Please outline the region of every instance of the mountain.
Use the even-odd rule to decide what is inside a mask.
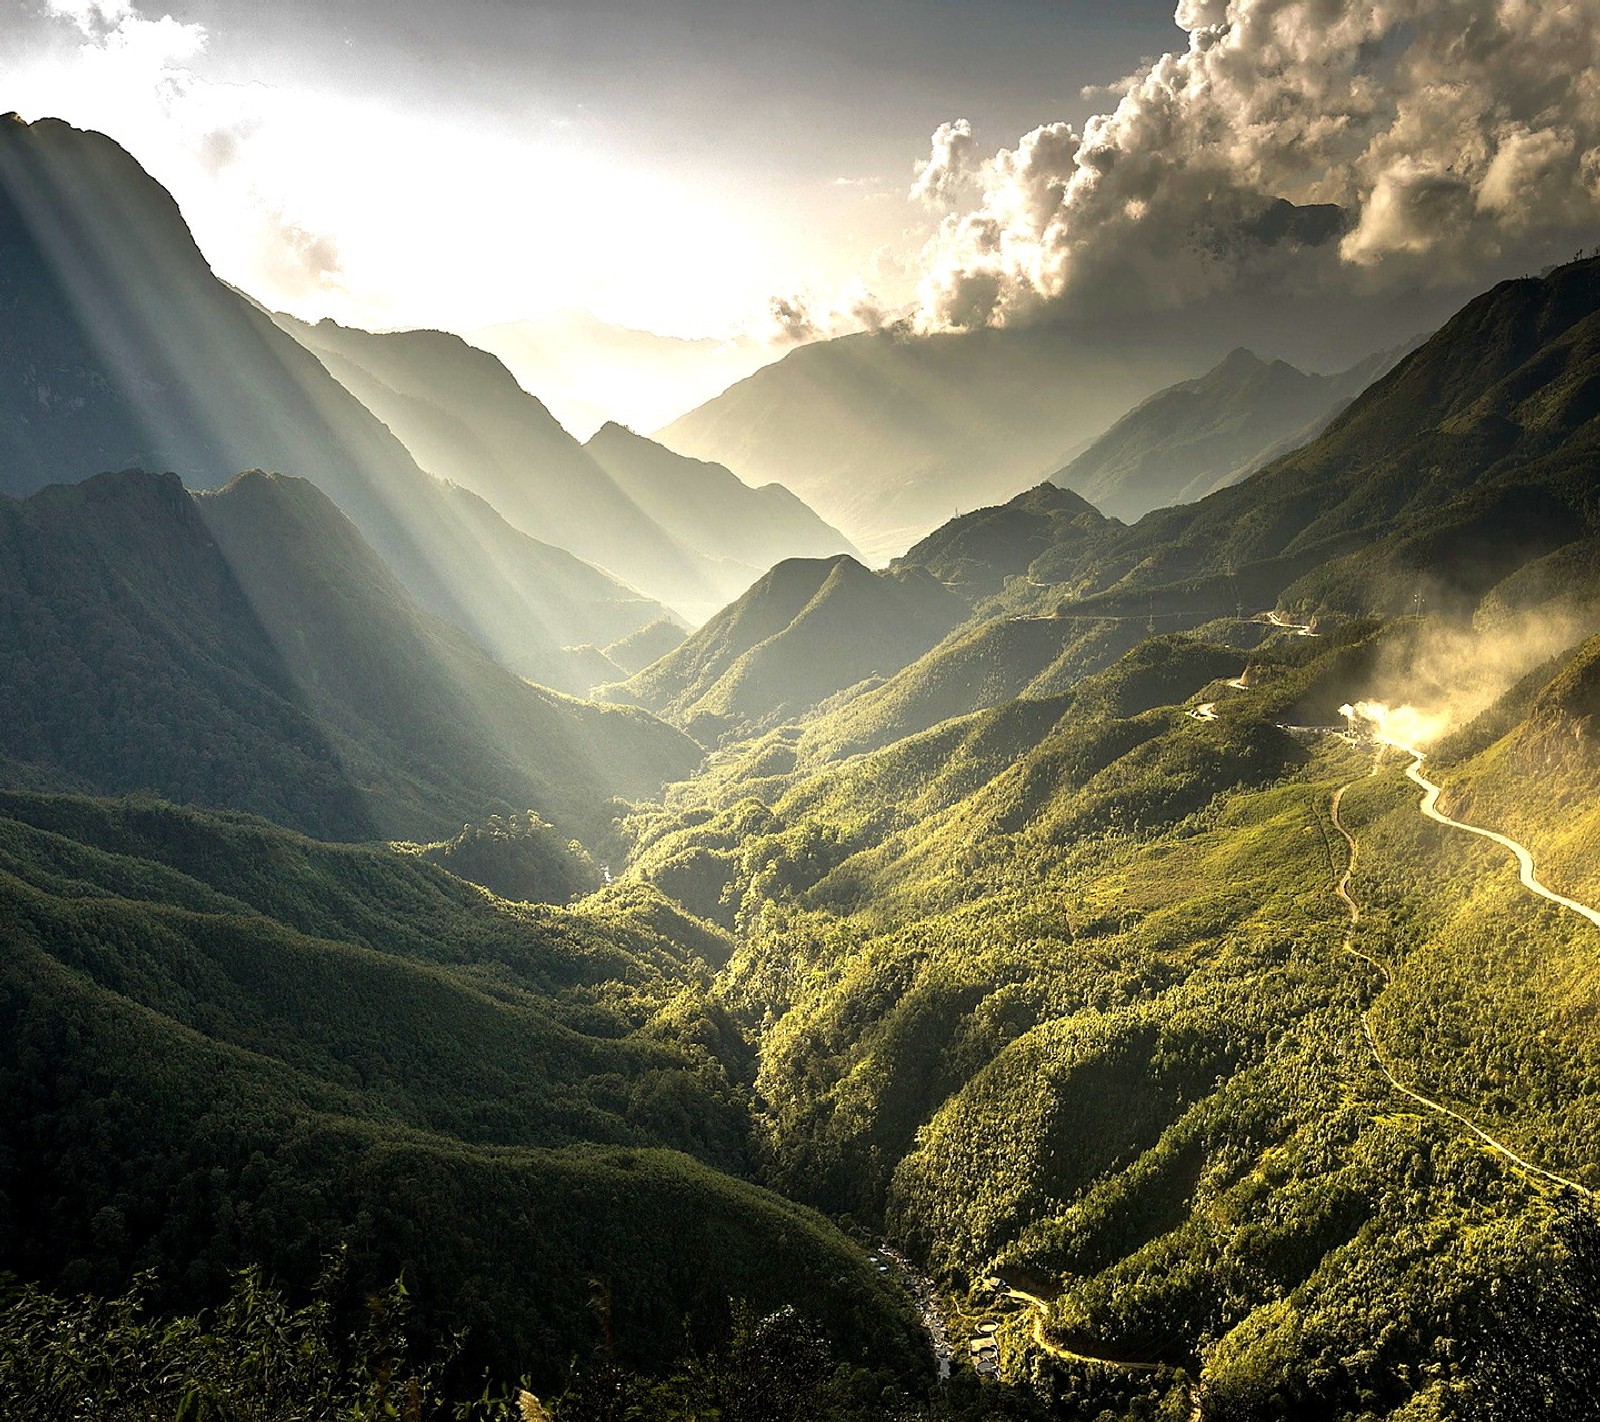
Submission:
[[[1594,392],[1600,385],[1600,261],[1589,259],[1496,287],[1477,298],[1351,402],[1321,434],[1238,483],[1190,504],[1155,510],[1132,525],[1095,519],[1041,491],[951,521],[905,556],[980,593],[1000,591],[1011,615],[1067,612],[1084,618],[1138,618],[1172,630],[1275,605],[1358,613],[1415,610],[1419,600],[1440,610],[1585,600],[1600,583],[1588,473],[1600,435]]]
[[[583,446],[594,459],[641,508],[676,537],[703,549],[718,549],[725,558],[762,572],[789,557],[815,558],[856,551],[842,534],[822,521],[806,504],[779,483],[753,489],[721,465],[688,458],[615,423],[606,423]]]
[[[1189,502],[1241,480],[1272,457],[1314,437],[1360,391],[1394,364],[1402,351],[1371,357],[1346,371],[1330,376],[1305,374],[1282,360],[1266,361],[1241,346],[1203,376],[1168,387],[1142,402],[1051,477],[1052,482],[1075,490],[1108,515],[1130,523],[1155,508]]]
[[[611,424],[582,446],[559,425],[541,402],[522,388],[499,360],[452,335],[431,330],[372,334],[324,320],[313,326],[279,314],[274,319],[323,362],[338,380],[402,440],[423,468],[479,493],[519,529],[595,563],[698,622],[739,594],[766,568],[785,557],[849,551],[849,544],[786,490],[773,486],[754,491],[725,469],[686,459]]]
[[[1150,608],[1231,611],[1240,596],[1261,607],[1270,599],[1357,611],[1413,609],[1418,597],[1441,606],[1475,606],[1505,579],[1572,560],[1578,579],[1547,576],[1543,586],[1566,595],[1581,594],[1595,525],[1588,491],[1600,430],[1600,261],[1591,259],[1556,268],[1547,277],[1504,282],[1477,298],[1353,402],[1318,438],[1238,485],[1189,506],[1155,512],[1130,529],[1108,532],[1092,550],[1093,571],[1076,587],[1082,609],[1109,612]]]
[[[608,798],[641,795],[692,767],[699,753],[683,736],[641,713],[571,700],[512,676],[457,627],[419,608],[352,525],[316,487],[301,479],[255,473],[240,476],[219,492],[190,495],[175,477],[129,471],[0,502],[1,754],[6,783],[107,793],[148,790],[179,800],[250,811],[323,837],[437,839],[500,809],[532,810],[593,844],[609,833]]]
[[[801,347],[660,430],[655,438],[684,454],[724,463],[752,480],[783,482],[875,559],[898,554],[953,513],[1005,499],[1059,466],[1060,450],[1100,432],[1148,393],[1194,372],[1200,360],[1191,347],[1132,338],[1091,340],[1082,332],[1040,327],[915,337],[897,330],[858,334]]]
[[[21,496],[56,483],[132,466],[178,472],[192,487],[217,487],[243,469],[264,468],[312,478],[341,506],[420,602],[463,627],[518,672],[563,682],[561,645],[607,642],[659,617],[664,609],[610,578],[512,528],[477,496],[425,475],[393,434],[249,301],[214,279],[170,196],[110,139],[48,119],[27,125],[13,115],[0,122],[0,347],[5,353],[5,377],[0,382],[0,492]]]
[[[463,332],[468,341],[502,359],[526,390],[538,391],[563,426],[584,438],[613,419],[640,429],[653,429],[707,400],[777,357],[781,352],[746,338],[723,339],[667,336],[608,323],[585,311],[563,310],[539,318],[493,325]]]
[[[839,691],[865,679],[890,675],[934,645],[966,614],[964,603],[920,568],[873,574],[848,555],[824,560],[789,559],[773,568],[742,596],[660,660],[605,694],[648,707],[702,739],[800,714]]]
[[[911,547],[895,565],[921,566],[974,600],[999,591],[1007,578],[1027,574],[1034,562],[1048,552],[1056,562],[1092,545],[1111,527],[1108,519],[1079,494],[1050,481],[1023,492],[1001,505],[979,509],[952,519]]]
[[[698,621],[743,588],[755,572],[680,538],[661,526],[513,377],[498,359],[443,331],[411,331],[376,334],[323,321],[313,326],[279,314],[273,319],[320,360],[343,386],[388,426],[425,470],[479,494],[519,530],[570,551]]]
[[[0,1415],[41,1416],[329,1413],[468,1419],[718,1417],[730,1422],[1204,1419],[1208,1422],[1589,1422],[1600,1387],[1600,500],[1600,258],[1485,291],[1306,440],[1235,484],[1125,523],[1038,476],[936,529],[881,573],[845,554],[779,561],[689,636],[665,615],[570,653],[592,675],[634,669],[595,706],[528,683],[413,595],[333,498],[299,476],[251,472],[197,494],[172,473],[101,474],[0,503]],[[822,448],[852,419],[945,384],[949,437],[928,478],[957,480],[968,421],[1016,419],[1014,454],[1048,424],[1041,388],[1082,415],[1107,364],[1042,328],[920,344],[897,334],[823,346],[769,386],[772,447],[798,440],[809,398]],[[14,366],[5,447],[90,434],[116,400],[46,421],[59,387]],[[1122,431],[1127,468],[1185,442],[1223,464],[1228,431],[1161,398]],[[426,342],[419,384],[381,382],[423,430],[458,368],[471,376],[458,404],[494,426],[475,358]],[[721,472],[642,451],[621,431],[604,437],[648,488],[717,489]],[[1238,357],[1224,385],[1258,393],[1289,377]],[[31,277],[7,309],[62,320]],[[867,376],[946,362],[890,394]],[[997,373],[962,386],[957,367],[988,348]],[[835,379],[841,348],[862,353],[862,382]],[[56,337],[18,322],[6,339],[40,350]],[[885,469],[917,442],[883,439]],[[1106,363],[1135,349],[1110,331]]]
[[[664,618],[634,632],[603,649],[605,657],[627,675],[635,674],[675,649],[686,640],[687,635],[681,626]]]

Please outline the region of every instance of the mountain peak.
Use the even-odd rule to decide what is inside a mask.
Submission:
[[[1070,487],[1046,479],[1010,501],[1009,505],[1035,512],[1071,516],[1087,514],[1103,521],[1104,516],[1092,502]]]
[[[1240,345],[1232,349],[1215,368],[1217,371],[1256,368],[1266,365],[1266,361],[1246,346]]]

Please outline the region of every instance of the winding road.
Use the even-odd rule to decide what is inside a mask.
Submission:
[[[1597,1194],[1577,1181],[1538,1165],[1489,1133],[1464,1114],[1402,1082],[1385,1059],[1371,1022],[1370,1007],[1360,1011],[1362,1029],[1380,1074],[1392,1089],[1432,1114],[1451,1120],[1519,1171],[1593,1201]],[[1555,892],[1539,880],[1531,853],[1521,844],[1497,832],[1455,819],[1437,808],[1443,789],[1422,774],[1424,755],[1416,748],[1380,738],[1413,757],[1404,774],[1424,792],[1418,809],[1427,819],[1489,840],[1508,850],[1518,860],[1520,882],[1526,890],[1578,915],[1600,929],[1600,911]],[[1032,1309],[1031,1341],[1043,1353],[1064,1361],[1102,1366],[1129,1372],[1173,1372],[1182,1378],[1189,1395],[1191,1422],[1200,1422],[1203,1412],[1200,1388],[1181,1371],[1165,1364],[1114,1359],[1082,1353],[1055,1342],[1047,1331],[1048,1301],[1025,1290],[1006,1284],[1003,1295]],[[1348,859],[1334,889],[1349,916],[1342,951],[1378,971],[1387,987],[1393,980],[1386,964],[1354,946],[1363,912],[1350,887],[1360,859],[1359,843],[1341,819],[1340,809],[1345,794],[1359,780],[1339,786],[1331,796],[1330,821],[1348,847]],[[1278,629],[1307,637],[1319,636],[1309,624],[1294,624],[1275,610],[1255,616]],[[1187,715],[1202,722],[1218,720],[1215,700],[1191,708]],[[1227,684],[1238,691],[1248,690],[1242,675]]]
[[[1315,637],[1321,635],[1314,631],[1310,624],[1299,624],[1291,622],[1280,613],[1275,610],[1261,614],[1257,614],[1256,620],[1264,620],[1274,627],[1281,630],[1290,631],[1299,636],[1306,637]]]
[[[1533,858],[1524,846],[1508,837],[1491,830],[1454,819],[1438,809],[1437,804],[1442,792],[1441,787],[1425,777],[1421,770],[1424,754],[1412,747],[1389,742],[1414,757],[1404,774],[1425,792],[1420,805],[1420,812],[1431,820],[1487,839],[1509,850],[1518,860],[1520,882],[1527,890],[1584,918],[1600,928],[1600,911],[1552,891],[1538,879]]]
[[[1462,1113],[1418,1091],[1398,1079],[1382,1053],[1373,1028],[1369,1009],[1362,1009],[1359,1020],[1380,1073],[1393,1089],[1429,1111],[1459,1124],[1513,1166],[1529,1174],[1593,1200],[1595,1193],[1576,1181],[1535,1164],[1492,1135]],[[1405,774],[1426,791],[1419,807],[1424,816],[1441,823],[1488,838],[1513,851],[1522,867],[1522,883],[1533,892],[1574,911],[1600,926],[1600,913],[1554,893],[1538,882],[1534,873],[1532,857],[1524,847],[1502,835],[1448,817],[1436,808],[1442,789],[1421,775],[1422,754],[1411,747],[1399,747],[1414,757]],[[1387,985],[1393,981],[1387,965],[1355,948],[1354,940],[1362,916],[1359,904],[1349,889],[1359,858],[1359,845],[1339,816],[1343,795],[1359,780],[1337,787],[1330,805],[1331,821],[1350,849],[1347,865],[1335,888],[1349,917],[1343,951],[1378,970]]]

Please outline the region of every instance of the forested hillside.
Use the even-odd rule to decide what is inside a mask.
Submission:
[[[1581,1418],[1600,1368],[1593,1133],[1595,1039],[1585,1010],[1597,930],[1526,895],[1505,852],[1425,823],[1399,753],[1337,736],[1338,706],[1424,654],[1433,630],[1353,625],[1320,640],[1272,632],[1253,651],[1154,660],[1144,647],[1063,699],[1015,702],[810,773],[744,780],[769,808],[738,798],[743,765],[726,757],[717,813],[688,809],[639,821],[635,873],[741,935],[720,989],[736,1017],[758,1024],[771,1176],[786,1192],[854,1218],[880,1219],[949,1286],[958,1318],[995,1312],[982,1280],[996,1273],[1047,1303],[1000,1306],[1002,1357],[1024,1355],[1038,1320],[1050,1347],[1155,1366],[1144,1374],[1065,1358],[1047,1373],[1060,1416],[1095,1415],[1197,1380],[1203,1417],[1514,1416],[1537,1389],[1550,1417]],[[1546,666],[1441,754],[1450,813],[1530,834],[1564,892],[1590,888],[1572,850],[1586,841],[1596,749],[1579,712],[1593,651]],[[1508,765],[1538,763],[1545,788],[1538,801],[1491,798]],[[1349,889],[1362,912],[1353,934],[1335,889],[1351,860],[1339,823],[1361,846]],[[1462,1118],[1568,1181],[1558,1184],[1477,1139]],[[1536,1369],[1529,1348],[1547,1330],[1564,1352],[1559,1374]],[[1311,704],[1330,731],[1291,735],[1275,726]],[[1401,1094],[1395,1079],[1462,1114],[1456,1118]]]
[[[1486,293],[1306,446],[1226,493],[1125,527],[1048,487],[953,522],[907,556],[959,588],[973,610],[945,639],[896,674],[725,738],[700,772],[633,818],[629,873],[732,933],[737,945],[713,992],[756,1043],[766,1179],[827,1212],[883,1228],[942,1285],[955,1337],[997,1338],[997,1373],[1063,1417],[1454,1418],[1587,1417],[1600,1371],[1600,1158],[1594,1150],[1596,885],[1592,864],[1596,708],[1588,334],[1600,302],[1592,260]]]
[[[836,693],[869,679],[887,677],[918,657],[960,621],[965,611],[962,601],[927,571],[916,567],[872,573],[848,555],[830,559],[790,559],[774,567],[745,594],[659,660],[604,695],[647,707],[703,740],[800,715]]]
[[[841,1357],[912,1360],[914,1339],[895,1295],[821,1218],[729,1176],[747,1161],[746,1063],[717,1049],[725,1030],[694,1001],[720,953],[717,934],[681,920],[645,890],[619,889],[576,912],[521,907],[486,898],[450,875],[389,851],[322,846],[245,817],[218,817],[154,803],[9,796],[0,801],[0,895],[8,928],[3,972],[6,1259],[9,1268],[59,1288],[115,1292],[134,1270],[151,1270],[161,1304],[209,1303],[234,1269],[256,1262],[296,1288],[311,1286],[336,1247],[347,1249],[351,1287],[377,1289],[404,1273],[421,1318],[437,1338],[466,1328],[469,1365],[555,1382],[570,1357],[606,1341],[629,1364],[663,1366],[679,1352],[686,1315],[714,1337],[732,1296],[764,1309],[793,1303],[830,1330]]]

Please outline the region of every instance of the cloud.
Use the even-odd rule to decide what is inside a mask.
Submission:
[[[208,36],[204,25],[179,22],[169,14],[149,20],[128,0],[46,0],[45,13],[74,24],[86,42],[84,49],[115,57],[121,65],[143,72],[163,72],[198,56],[205,48]]]
[[[976,146],[971,122],[965,118],[941,123],[931,137],[931,157],[916,164],[914,180],[909,193],[911,199],[939,209],[949,206],[969,184],[974,174]]]
[[[310,296],[344,290],[344,269],[338,245],[331,236],[311,230],[281,210],[271,210],[264,214],[258,269],[270,280],[273,290],[291,300],[303,300]]]
[[[855,282],[830,297],[820,297],[807,291],[771,296],[768,305],[768,323],[766,329],[751,333],[755,339],[766,344],[786,345],[802,344],[862,331],[877,331],[900,319],[860,282]]]
[[[1063,122],[1044,125],[974,168],[955,125],[942,126],[913,194],[941,198],[968,172],[981,196],[964,211],[947,213],[923,254],[918,323],[925,328],[1005,323],[1049,310],[1173,307],[1227,291],[1316,292],[1345,287],[1358,292],[1471,282],[1511,262],[1536,266],[1584,241],[1600,217],[1600,0],[1181,0],[1174,17],[1189,41],[1116,86],[1117,103],[1076,130]]]
[[[807,298],[797,294],[772,296],[769,303],[769,314],[774,331],[774,339],[780,343],[799,344],[818,339],[824,331],[812,316]]]
[[[42,15],[77,40],[76,54],[51,90],[52,98],[75,121],[104,129],[152,160],[165,179],[192,171],[203,181],[187,188],[186,217],[226,239],[218,246],[233,279],[242,278],[269,300],[288,304],[344,290],[343,264],[337,244],[291,208],[282,166],[264,175],[257,143],[272,136],[271,94],[257,86],[209,83],[189,66],[204,55],[210,37],[205,27],[146,12],[131,0],[45,0]]]

